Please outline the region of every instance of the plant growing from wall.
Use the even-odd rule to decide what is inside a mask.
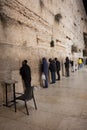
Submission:
[[[71,52],[77,52],[78,51],[76,46],[74,45],[72,45],[71,50]]]
[[[4,28],[6,26],[7,22],[7,18],[4,13],[0,13],[0,19],[3,24]]]
[[[55,15],[55,20],[58,22],[60,22],[60,19],[62,19],[62,15],[59,13]]]
[[[43,8],[44,6],[43,0],[39,0],[40,4],[40,7]]]
[[[65,37],[69,40],[71,40],[71,38],[67,36]]]

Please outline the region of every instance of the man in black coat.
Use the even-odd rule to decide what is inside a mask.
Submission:
[[[55,57],[56,68],[58,79],[56,80],[60,80],[60,61],[56,58]]]
[[[24,81],[24,85],[26,89],[27,88],[31,87],[31,70],[29,65],[27,65],[27,60],[24,60],[22,63],[22,67],[20,69],[20,74],[22,78],[22,80]]]
[[[66,60],[64,64],[65,64],[66,76],[67,77],[71,76],[70,75],[69,70],[69,66],[70,62],[68,57],[66,57]]]
[[[55,71],[56,73],[56,68],[54,60],[53,61],[50,57],[49,62],[49,69],[51,73],[51,77],[52,83],[53,85],[56,81],[56,75]]]

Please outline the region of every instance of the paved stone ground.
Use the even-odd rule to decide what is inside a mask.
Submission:
[[[56,82],[56,84],[48,86],[50,87],[46,89],[40,88],[35,89],[35,95],[38,108],[38,110],[35,110],[34,107],[33,103],[31,100],[28,104],[30,114],[28,117],[26,114],[25,108],[23,102],[17,103],[17,111],[15,114],[14,109],[15,108],[8,108],[1,106],[0,107],[0,130],[87,130],[87,69],[86,67],[84,68],[79,70],[71,74],[72,75],[68,78],[64,77],[59,81]]]

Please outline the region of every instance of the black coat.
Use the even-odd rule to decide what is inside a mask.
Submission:
[[[49,70],[52,72],[56,72],[56,63],[53,61],[51,61],[49,65]]]
[[[24,65],[20,68],[20,75],[21,75],[23,80],[25,81],[26,80],[31,81],[31,71],[30,67],[26,64]]]
[[[69,68],[69,63],[70,63],[69,59],[66,59],[65,66],[65,68]]]
[[[58,70],[60,70],[60,63],[57,59],[56,64],[57,71]]]

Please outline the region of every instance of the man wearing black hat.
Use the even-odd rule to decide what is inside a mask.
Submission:
[[[22,63],[22,67],[20,69],[20,74],[24,83],[25,88],[27,88],[31,87],[31,71],[30,67],[27,63],[27,60],[24,60]]]
[[[56,80],[60,80],[60,61],[56,58],[55,57],[56,68],[58,79]]]

